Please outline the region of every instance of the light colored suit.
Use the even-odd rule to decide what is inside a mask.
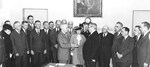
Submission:
[[[84,35],[81,34],[80,37],[81,35],[81,39],[79,43],[78,48],[76,48],[72,51],[73,53],[73,64],[76,64],[74,65],[79,64],[84,65],[85,62],[83,58],[83,53],[82,49],[84,44],[86,40],[86,37],[85,39]],[[77,36],[79,35],[75,34],[73,36],[72,34],[71,41],[70,40],[71,44],[77,44],[78,43]]]
[[[70,34],[67,33],[65,34],[61,32],[58,34],[58,46],[59,44],[58,51],[58,59],[60,63],[62,63],[60,61],[69,61],[70,57],[71,44],[70,43]],[[65,62],[65,63],[66,63],[67,62]]]

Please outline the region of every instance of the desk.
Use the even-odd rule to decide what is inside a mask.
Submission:
[[[68,64],[56,63],[49,63],[41,67],[76,67],[76,66],[72,64]]]

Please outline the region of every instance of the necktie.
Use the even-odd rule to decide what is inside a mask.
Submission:
[[[123,43],[125,40],[125,38],[123,38]]]
[[[27,34],[26,29],[25,32],[24,30],[25,34]]]
[[[104,37],[107,35],[103,34],[103,38]]]
[[[33,26],[35,25],[31,24],[32,29],[35,27]]]
[[[40,30],[37,30],[37,33],[40,34]]]
[[[46,32],[48,35],[48,30]]]

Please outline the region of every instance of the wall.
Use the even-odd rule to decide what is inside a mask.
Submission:
[[[47,8],[49,11],[49,22],[50,20],[54,21],[58,19],[62,19],[73,20],[76,26],[77,25],[85,20],[83,19],[85,18],[81,18],[73,17],[73,0],[3,0],[2,9],[0,9],[0,22],[4,22],[5,19],[10,19],[10,21],[14,22],[16,20],[22,21],[22,8]],[[116,22],[119,21],[123,22],[125,27],[126,26],[129,27],[131,30],[132,26],[132,16],[133,10],[150,10],[150,0],[103,0],[103,17],[101,18],[92,18],[93,22],[96,22],[100,28],[101,27],[104,25],[107,25],[113,28]]]

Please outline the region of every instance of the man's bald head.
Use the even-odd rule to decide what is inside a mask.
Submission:
[[[62,32],[65,32],[63,33],[67,32],[68,28],[67,24],[61,24],[60,27]]]
[[[104,33],[107,33],[109,29],[110,28],[106,25],[104,25],[102,29],[103,34]]]
[[[73,21],[69,21],[68,24],[68,28],[72,29],[73,27]]]

